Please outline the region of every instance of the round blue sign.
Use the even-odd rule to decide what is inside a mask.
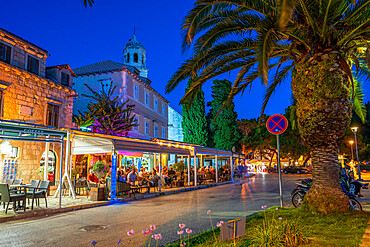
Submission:
[[[288,122],[286,118],[282,115],[278,114],[276,114],[272,116],[267,120],[266,126],[269,132],[276,135],[283,133],[287,128],[288,126]]]

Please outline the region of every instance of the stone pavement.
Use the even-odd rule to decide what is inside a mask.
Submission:
[[[210,184],[200,185],[196,187],[192,186],[188,187],[184,187],[170,188],[162,187],[161,192],[152,192],[148,194],[144,193],[137,194],[129,197],[119,198],[113,201],[92,201],[88,199],[86,195],[79,196],[75,199],[69,196],[64,196],[62,199],[62,208],[59,208],[59,198],[55,198],[54,196],[50,196],[47,198],[48,208],[45,207],[45,200],[40,198],[40,205],[36,207],[36,201],[34,204],[34,210],[26,209],[26,213],[22,210],[14,212],[11,208],[5,215],[5,210],[0,206],[0,223],[3,222],[22,219],[34,217],[42,217],[49,216],[54,214],[66,212],[95,207],[108,205],[113,203],[122,202],[145,199],[160,196],[167,195],[206,188],[230,183],[232,182],[228,181],[217,184],[214,183]],[[244,178],[247,178],[256,175],[254,174],[249,174]],[[13,204],[11,203],[9,207],[10,209]]]
[[[364,189],[360,191],[363,196],[362,198],[358,199],[360,202],[364,211],[370,212],[370,191],[369,189],[365,190]],[[366,229],[362,239],[362,244],[361,242],[360,247],[370,247],[370,221],[369,219],[368,225]],[[370,173],[362,173],[361,175],[364,183],[370,183]]]

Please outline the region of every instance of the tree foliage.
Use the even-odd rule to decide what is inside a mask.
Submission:
[[[206,106],[211,107],[207,116],[208,123],[210,126],[210,137],[213,143],[212,147],[219,149],[229,150],[231,151],[234,147],[238,148],[241,136],[237,121],[237,114],[234,109],[236,107],[232,101],[228,106],[221,109],[222,105],[226,101],[231,90],[231,82],[225,79],[223,80],[214,80],[212,88],[212,101],[208,102]]]
[[[112,98],[114,92],[116,88],[111,85],[107,93],[102,89],[97,93],[86,84],[83,84],[88,88],[92,95],[81,95],[88,98],[92,100],[88,103],[87,110],[82,113],[79,111],[79,116],[73,116],[74,122],[79,126],[93,126],[96,132],[106,134],[123,136],[127,136],[129,131],[135,126],[139,126],[135,118],[135,114],[132,113],[134,106],[132,105],[128,105],[128,100],[122,104],[119,101],[119,96]]]
[[[201,145],[206,146],[208,138],[207,137],[207,124],[205,110],[205,102],[204,93],[201,89],[195,97],[194,101],[191,105],[187,105],[183,104],[182,107],[182,112],[183,116],[182,127],[184,135],[184,142]],[[189,79],[188,86],[191,86],[191,81]],[[186,88],[185,93],[187,92],[188,88]]]

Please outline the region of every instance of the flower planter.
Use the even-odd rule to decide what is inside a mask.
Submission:
[[[106,191],[105,187],[99,187],[101,188],[96,187],[92,187],[90,193],[90,200],[97,201],[105,201],[105,197]]]

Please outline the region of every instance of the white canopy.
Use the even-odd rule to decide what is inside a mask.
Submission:
[[[108,139],[99,138],[93,137],[76,136],[73,138],[72,147],[72,155],[90,154],[103,153],[109,153],[113,150],[114,146],[112,140]]]

